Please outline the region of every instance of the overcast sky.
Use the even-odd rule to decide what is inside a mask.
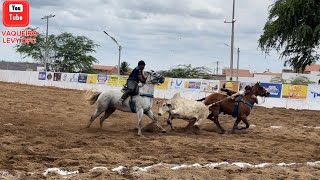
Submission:
[[[159,70],[166,69],[179,64],[191,64],[195,66],[206,66],[212,69],[216,68],[216,62],[220,61],[220,67],[230,67],[230,48],[224,45],[224,43],[230,44],[231,38],[231,24],[225,24],[224,19],[231,21],[232,5],[232,0],[107,0],[29,0],[31,8],[31,14],[30,27],[39,27],[39,32],[45,32],[45,21],[40,19],[45,15],[52,14],[57,15],[49,21],[49,33],[71,32],[77,35],[84,35],[90,38],[100,45],[94,55],[99,60],[99,64],[108,65],[117,65],[118,59],[118,51],[116,45],[104,34],[103,30],[114,36],[123,47],[121,59],[129,62],[133,68],[141,58],[146,61],[147,69]],[[267,69],[274,71],[280,71],[283,64],[276,53],[270,56],[265,56],[257,47],[257,42],[267,18],[268,9],[274,0],[236,0],[235,47],[240,47],[240,67],[257,71],[263,71]],[[13,46],[1,43],[0,47],[1,59],[13,61],[23,61],[32,59],[21,59],[20,55],[15,53]],[[1,23],[1,30],[12,30],[17,28],[6,28]],[[237,56],[235,51],[235,61]]]

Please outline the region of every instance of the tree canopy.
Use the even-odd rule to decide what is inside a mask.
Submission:
[[[282,83],[286,84],[285,83],[297,85],[303,85],[314,84],[315,82],[310,80],[310,78],[306,76],[301,75],[301,76],[292,77],[292,78],[286,80],[281,77],[275,77],[270,80],[270,82]]]
[[[58,35],[52,35],[48,36],[48,50],[47,69],[62,72],[81,72],[88,71],[92,70],[92,64],[98,62],[97,59],[90,55],[91,53],[95,52],[95,49],[98,45],[91,40],[84,36],[74,36],[73,34],[64,32]],[[38,63],[44,64],[45,58],[46,43],[45,42],[45,35],[40,33],[36,38],[36,44],[30,44],[32,43],[26,44],[20,43],[15,46],[17,52],[21,54],[24,57],[22,58],[29,57],[33,58]]]
[[[124,61],[122,61],[120,65],[120,74],[123,75],[127,75],[131,72],[129,72],[130,70],[130,66],[129,68],[130,64],[128,62]]]
[[[160,71],[159,73],[164,76],[166,77],[179,78],[199,78],[208,79],[212,79],[211,70],[208,68],[201,66],[203,67],[193,67],[189,64],[190,65],[178,65],[178,66],[166,71]]]
[[[306,66],[316,62],[320,58],[316,51],[318,50],[320,41],[320,0],[276,0],[269,10],[269,17],[264,27],[264,31],[259,40],[259,46],[264,52],[269,53],[271,49],[275,49],[281,52],[280,58],[284,59],[284,66],[290,65],[296,72],[304,71]]]

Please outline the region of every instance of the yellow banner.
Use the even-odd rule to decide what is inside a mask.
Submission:
[[[308,90],[308,86],[306,85],[297,85],[287,84],[283,84],[283,89],[282,96],[283,98],[300,99],[305,99],[307,96]]]
[[[87,83],[90,84],[96,84],[97,82],[98,75],[96,74],[88,74],[87,79]]]
[[[126,84],[128,77],[129,76],[120,76],[119,83],[118,81],[119,84],[117,85],[124,86]]]
[[[118,77],[119,76],[114,76],[110,75],[109,77],[108,75],[108,82],[107,80],[106,84],[112,86],[117,86],[119,82]]]
[[[230,90],[238,92],[239,88],[239,82],[232,82],[224,81],[220,81],[220,88],[223,88],[225,85],[225,88]]]
[[[164,83],[160,84],[155,87],[158,89],[168,89],[169,87],[169,82],[171,82],[171,78],[165,78],[165,79]]]

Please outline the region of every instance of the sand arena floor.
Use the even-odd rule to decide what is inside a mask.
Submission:
[[[1,101],[0,116],[0,179],[62,179],[61,175],[50,173],[46,176],[42,174],[49,168],[59,168],[70,171],[78,171],[78,174],[63,177],[74,179],[218,179],[320,179],[320,163],[311,166],[306,163],[320,161],[320,111],[301,111],[281,109],[270,109],[255,107],[249,117],[249,122],[255,125],[249,129],[235,134],[230,134],[230,129],[235,121],[229,116],[221,116],[220,121],[228,132],[222,135],[218,134],[218,130],[212,122],[208,121],[202,126],[201,134],[197,135],[182,128],[187,124],[181,120],[174,120],[174,124],[177,129],[173,132],[164,122],[164,118],[160,118],[162,124],[168,130],[165,135],[156,130],[152,132],[143,132],[146,138],[137,137],[137,122],[135,114],[116,112],[104,123],[104,127],[100,130],[98,118],[89,129],[80,130],[85,126],[96,106],[91,106],[82,98],[85,92],[81,91],[5,83],[0,83],[0,97]],[[255,165],[263,163],[272,163],[272,165],[263,168],[249,167],[240,167],[235,165],[221,166],[214,168],[204,167],[207,163],[217,163],[226,161],[230,164],[237,162],[243,162]],[[199,166],[171,169],[174,165],[191,164],[199,163],[202,167]],[[136,170],[133,166],[144,167],[159,163],[163,164],[143,171]],[[111,169],[124,165],[127,169],[123,169],[119,174]],[[277,163],[297,163],[287,167]],[[107,167],[108,171],[102,168],[96,170],[91,169],[95,167]],[[144,126],[151,121],[144,117]],[[152,111],[157,112],[156,105]]]

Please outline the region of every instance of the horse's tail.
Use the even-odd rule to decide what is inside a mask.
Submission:
[[[101,93],[95,93],[92,91],[87,91],[85,95],[87,101],[89,101],[89,104],[92,105],[96,102]]]
[[[201,99],[195,100],[201,102],[205,100],[206,98],[206,97]]]

